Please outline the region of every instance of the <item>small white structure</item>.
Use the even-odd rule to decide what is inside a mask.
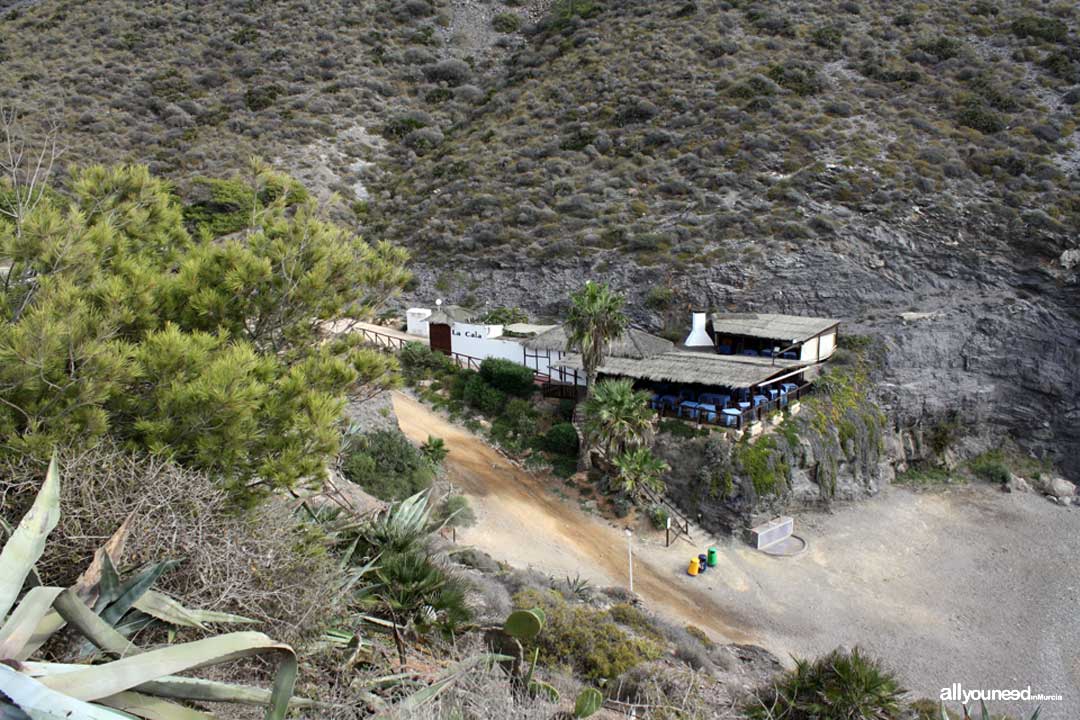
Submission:
[[[406,311],[407,331],[408,334],[421,337],[429,337],[429,326],[428,319],[432,316],[432,311],[427,308],[411,308]]]
[[[683,344],[686,348],[703,347],[713,347],[713,339],[708,333],[706,328],[707,322],[707,313],[703,312],[692,312],[692,327],[690,332]]]

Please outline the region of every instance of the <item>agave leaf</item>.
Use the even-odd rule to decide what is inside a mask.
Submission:
[[[64,589],[56,587],[35,587],[28,591],[7,621],[0,630],[0,659],[15,658],[33,636],[34,632],[51,607],[54,600]]]
[[[130,691],[103,698],[99,702],[104,705],[127,712],[147,720],[215,720],[214,716],[158,698]]]
[[[137,686],[132,689],[141,693],[170,699],[255,705],[269,705],[271,697],[271,691],[261,688],[243,685],[238,685],[191,677],[166,676]],[[78,671],[86,668],[86,664],[31,662],[24,663],[27,673],[32,677],[45,677]],[[311,707],[327,704],[294,695],[289,701],[291,707]],[[410,678],[413,674],[404,674],[400,677]]]
[[[205,629],[204,625],[185,607],[175,599],[157,591],[148,590],[133,603],[134,608],[146,614],[173,625]]]
[[[0,720],[32,720],[27,714],[14,705],[0,697]]]
[[[99,614],[120,596],[121,581],[110,556],[107,552],[102,558],[100,580],[97,586],[98,594],[93,606],[94,613]]]
[[[39,681],[18,672],[0,662],[0,686],[6,696],[34,720],[123,720],[130,720],[133,716],[107,708],[81,701],[49,688]]]
[[[288,672],[290,663],[295,674],[295,655],[290,646],[276,643],[261,632],[237,632],[143,652],[137,656],[129,656],[103,665],[89,666],[81,670],[46,677],[42,682],[49,687],[83,700],[92,700],[125,691],[165,676],[266,653],[278,653],[284,656],[284,672],[279,668],[278,677]],[[275,682],[275,702],[281,693],[279,683]],[[287,704],[292,684],[284,699]]]
[[[50,610],[39,623],[32,636],[15,656],[16,660],[22,661],[27,659],[50,639],[53,635],[64,627],[66,623],[56,610]]]
[[[76,590],[88,605],[96,602],[99,593],[97,588],[103,579],[105,570],[105,563],[109,562],[109,568],[112,572],[111,580],[118,586],[119,582],[115,572],[115,567],[122,559],[126,543],[130,530],[130,524],[134,513],[131,513],[123,522],[106,543],[97,549],[91,563],[77,579],[74,586]]]
[[[262,688],[224,683],[197,678],[168,676],[137,686],[138,691],[155,696],[186,700],[254,705],[270,705],[272,692]],[[310,707],[323,704],[306,698],[292,695],[288,701],[290,706],[299,707]]]
[[[69,588],[60,594],[54,602],[54,606],[63,619],[81,632],[96,647],[118,656],[135,655],[143,652],[85,605],[73,588]]]
[[[153,565],[145,569],[127,581],[121,586],[119,596],[104,611],[100,613],[103,620],[110,625],[115,625],[132,607],[137,600],[146,593],[161,574],[178,566],[180,561],[168,560]]]
[[[60,519],[59,496],[60,487],[55,453],[48,468],[45,480],[30,509],[10,536],[0,554],[0,619],[6,618],[32,569],[44,550],[47,537]]]
[[[248,618],[244,616],[218,611],[198,609],[188,609],[188,612],[198,621],[205,624],[221,623],[236,624],[259,624],[258,620]]]

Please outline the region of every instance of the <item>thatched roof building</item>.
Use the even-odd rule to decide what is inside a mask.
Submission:
[[[674,350],[675,344],[665,339],[630,327],[618,338],[612,342],[608,352],[609,357],[639,359],[648,358]],[[524,346],[535,351],[554,351],[565,352],[567,348],[567,334],[564,326],[559,325],[523,342]]]
[[[800,343],[833,329],[841,322],[835,319],[776,314],[756,313],[715,313],[711,316],[713,333],[717,335],[732,335],[781,341],[790,344]]]
[[[645,358],[608,357],[599,370],[600,374],[617,376],[657,382],[670,382],[686,384],[716,385],[734,388],[747,388],[759,385],[774,377],[805,366],[799,361],[759,357],[739,356],[724,356],[703,352],[674,350]],[[565,357],[559,365],[570,370],[583,370],[580,355],[573,354]]]

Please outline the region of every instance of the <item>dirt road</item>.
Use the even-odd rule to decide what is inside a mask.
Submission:
[[[839,646],[862,646],[895,670],[914,695],[937,698],[941,689],[956,681],[969,689],[1024,689],[1063,696],[1063,700],[1041,702],[1043,720],[1076,720],[1080,710],[1080,511],[1057,506],[1034,494],[1005,495],[984,485],[935,493],[917,493],[890,487],[876,498],[842,507],[830,514],[804,513],[797,518],[797,532],[810,542],[809,550],[798,558],[773,559],[730,540],[715,541],[695,531],[696,547],[682,541],[665,549],[662,534],[639,526],[634,534],[634,589],[653,610],[700,627],[721,640],[758,643],[781,657],[813,657]],[[400,393],[393,400],[402,431],[419,443],[431,435],[443,438],[450,451],[446,465],[451,481],[469,495],[478,516],[478,525],[459,534],[459,539],[517,567],[533,566],[556,577],[579,574],[597,584],[627,585],[626,538],[622,528],[584,510],[571,498],[560,497],[563,482],[521,470],[480,439]],[[719,567],[696,579],[685,574],[687,560],[711,543],[721,547]],[[1029,718],[1036,703],[1004,703],[999,709]]]
[[[558,577],[579,575],[596,585],[628,585],[627,539],[624,528],[615,526],[557,495],[542,477],[517,467],[479,437],[451,423],[408,396],[396,392],[393,405],[402,431],[415,442],[425,442],[429,435],[442,438],[450,452],[446,464],[449,481],[470,497],[479,521],[475,526],[458,532],[459,542],[472,545],[519,568],[531,566]],[[684,541],[673,546],[669,552],[657,553],[656,540],[635,540],[634,589],[652,607],[680,620],[708,628],[716,636],[739,642],[753,642],[751,619],[728,611],[716,604],[703,588],[681,587],[671,582],[696,550]]]

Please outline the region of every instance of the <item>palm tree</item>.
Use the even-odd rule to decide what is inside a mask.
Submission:
[[[664,461],[654,455],[648,448],[642,447],[623,452],[612,460],[616,470],[616,478],[626,493],[632,497],[637,498],[641,493],[643,488],[647,488],[656,493],[662,493],[665,487],[662,478],[663,474],[669,470],[670,466]]]
[[[628,321],[623,311],[625,298],[609,289],[607,285],[590,282],[570,296],[571,304],[565,324],[567,339],[566,351],[580,353],[586,377],[587,391],[591,394],[598,371],[606,356],[611,343],[625,331]]]
[[[636,391],[629,379],[605,380],[597,384],[583,404],[583,424],[585,437],[589,446],[598,446],[607,458],[613,458],[647,443],[651,434],[654,414],[649,407],[649,393]]]

